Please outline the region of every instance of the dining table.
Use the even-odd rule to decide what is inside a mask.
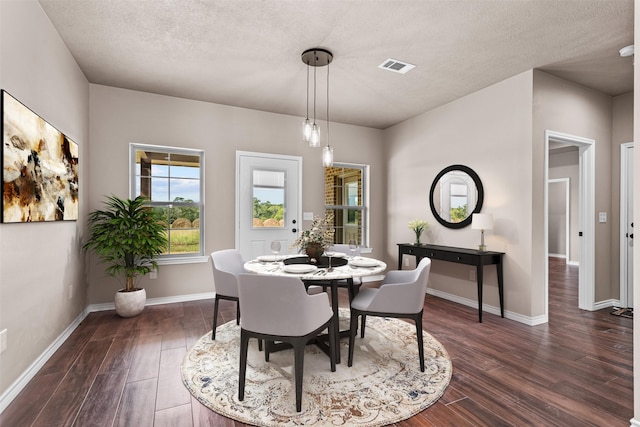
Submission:
[[[358,256],[353,257],[337,253],[330,258],[323,256],[316,260],[305,255],[270,255],[260,256],[245,263],[244,267],[247,271],[258,274],[299,277],[306,288],[313,286],[321,286],[330,290],[334,324],[338,331],[334,345],[336,352],[336,363],[340,363],[339,336],[348,336],[349,331],[339,331],[339,319],[338,286],[341,281],[346,282],[350,301],[357,292],[357,288],[353,285],[353,278],[380,275],[386,271],[387,265],[382,261],[374,258]],[[316,343],[325,353],[329,354],[329,347],[325,345],[323,341],[319,339]]]

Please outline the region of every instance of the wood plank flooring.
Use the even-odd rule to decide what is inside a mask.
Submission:
[[[550,263],[550,320],[548,324],[532,327],[485,313],[482,324],[477,323],[477,310],[430,296],[425,300],[424,328],[444,345],[453,361],[453,378],[443,397],[429,409],[395,426],[457,426],[628,426],[633,415],[632,366],[632,320],[610,315],[610,309],[588,312],[577,309],[577,267],[565,266],[564,261],[551,258]],[[245,426],[216,414],[200,404],[187,391],[180,381],[180,366],[183,356],[195,341],[212,328],[213,299],[147,307],[141,316],[123,320],[111,311],[91,313],[0,417],[0,425],[9,427],[38,426]],[[218,324],[235,319],[235,305],[222,300]],[[485,286],[486,294],[498,290]]]

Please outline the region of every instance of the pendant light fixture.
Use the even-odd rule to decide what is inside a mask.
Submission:
[[[306,117],[303,123],[303,129],[302,127],[303,135],[303,140],[305,143],[309,143],[311,138],[312,125],[309,119],[309,68],[307,65],[307,73],[306,96]]]
[[[333,57],[332,53],[326,49],[318,48],[312,48],[304,51],[301,56],[302,61],[307,65],[307,115],[305,120],[303,123],[303,141],[308,142],[311,147],[320,147],[320,128],[316,121],[316,109],[317,67],[328,65],[332,61]],[[313,108],[313,122],[310,121],[308,115],[309,99],[308,95],[309,91],[309,67],[314,67]]]
[[[329,64],[327,64],[327,81],[326,88],[327,92],[326,105],[327,113],[326,111],[327,131],[327,145],[323,150],[323,154],[322,158],[324,167],[329,167],[333,165],[333,149],[329,143],[329,122],[330,124],[329,115]]]

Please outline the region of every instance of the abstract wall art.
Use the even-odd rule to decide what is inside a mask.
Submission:
[[[2,132],[3,138],[2,153],[3,186],[2,209],[2,223],[78,220],[78,145],[48,123],[8,93],[2,89]]]

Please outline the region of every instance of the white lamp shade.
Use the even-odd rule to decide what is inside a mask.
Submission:
[[[493,218],[492,214],[474,213],[472,217],[472,229],[489,230],[493,229]]]

